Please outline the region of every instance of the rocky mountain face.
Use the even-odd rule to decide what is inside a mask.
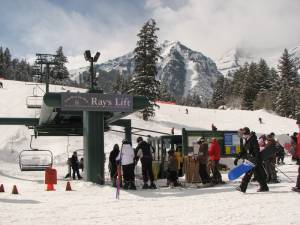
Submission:
[[[157,78],[167,86],[171,94],[178,97],[184,97],[195,94],[200,96],[203,101],[209,100],[212,96],[213,90],[212,86],[216,81],[218,77],[222,76],[213,60],[212,60],[201,53],[190,49],[179,42],[175,42],[165,41],[161,46],[161,57],[157,64],[158,68],[158,74]],[[134,70],[134,58],[133,51],[127,54],[117,58],[113,59],[101,64],[97,64],[96,67],[98,71],[112,72],[113,71],[117,72],[124,76],[127,76],[132,74]],[[80,68],[80,72],[76,70],[71,71],[71,78],[78,80],[78,76],[83,72],[83,68]]]

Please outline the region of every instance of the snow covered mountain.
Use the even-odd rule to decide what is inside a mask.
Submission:
[[[245,63],[254,61],[254,60],[253,56],[252,56],[243,49],[241,48],[233,48],[231,49],[225,53],[223,55],[217,62],[217,64],[218,70],[226,77],[231,75],[228,73],[232,73],[234,72],[238,69]]]
[[[225,77],[227,77],[229,72],[231,73],[235,71],[246,62],[258,62],[261,58],[265,59],[270,67],[275,67],[273,68],[277,69],[278,62],[283,52],[283,49],[279,51],[269,53],[269,54],[266,53],[262,55],[250,49],[238,48],[233,48],[231,49],[225,53],[223,55],[220,59],[216,61],[218,69]],[[288,48],[288,52],[295,57],[296,61],[296,65],[300,71],[300,45],[294,47]]]
[[[186,96],[189,94],[198,94],[203,100],[207,100],[211,98],[213,91],[212,86],[216,81],[218,77],[223,75],[218,70],[216,65],[213,60],[200,53],[190,49],[179,42],[175,42],[165,41],[161,46],[161,57],[158,63],[158,79],[165,84],[173,95],[178,96]],[[133,72],[134,68],[134,58],[133,52],[129,53],[96,66],[98,70],[102,70],[107,72],[114,71],[118,71],[121,75],[127,76]],[[71,71],[71,76],[73,79],[77,79],[78,75],[84,71],[82,67],[81,69]]]

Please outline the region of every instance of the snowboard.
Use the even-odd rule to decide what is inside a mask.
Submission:
[[[246,160],[246,161],[232,169],[232,170],[229,171],[228,176],[229,180],[231,181],[236,179],[245,173],[246,173],[252,169],[255,165],[249,161]]]

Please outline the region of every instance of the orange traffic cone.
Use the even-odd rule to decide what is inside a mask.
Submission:
[[[47,184],[47,188],[46,191],[55,191],[54,186],[54,184]]]
[[[66,187],[66,191],[72,191],[72,189],[69,181],[68,180]]]
[[[1,184],[0,188],[0,192],[5,192],[3,184]]]
[[[14,185],[12,190],[12,194],[19,194],[18,191],[17,187],[18,186]]]

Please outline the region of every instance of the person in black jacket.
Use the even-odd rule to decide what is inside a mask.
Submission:
[[[252,175],[255,173],[257,181],[259,182],[260,188],[256,191],[260,192],[264,192],[269,191],[269,189],[266,180],[266,176],[262,163],[261,154],[260,156],[260,151],[257,139],[256,134],[253,132],[250,133],[250,129],[248,127],[244,127],[246,128],[243,128],[243,137],[245,140],[244,147],[243,145],[243,150],[235,161],[236,165],[239,158],[247,159],[251,162],[255,164],[254,168],[245,174],[239,187],[237,187],[237,190],[245,193],[249,182],[250,182]]]
[[[77,152],[75,151],[74,151],[72,156],[71,159],[71,165],[73,173],[72,176],[74,181],[75,179],[75,172],[77,175],[78,179],[82,179],[82,178],[79,172],[79,161],[77,156]]]
[[[143,180],[144,182],[143,189],[147,189],[148,188],[152,189],[156,189],[156,185],[154,183],[154,177],[152,169],[152,155],[151,148],[150,144],[144,141],[142,137],[138,137],[137,140],[138,145],[135,150],[136,152],[136,157],[141,160],[142,168]],[[148,181],[150,177],[150,186],[148,185]]]
[[[115,187],[116,187],[117,170],[117,164],[116,159],[119,154],[120,151],[119,146],[118,144],[115,144],[112,151],[110,152],[109,159],[109,165],[110,177],[112,182],[112,186]]]

